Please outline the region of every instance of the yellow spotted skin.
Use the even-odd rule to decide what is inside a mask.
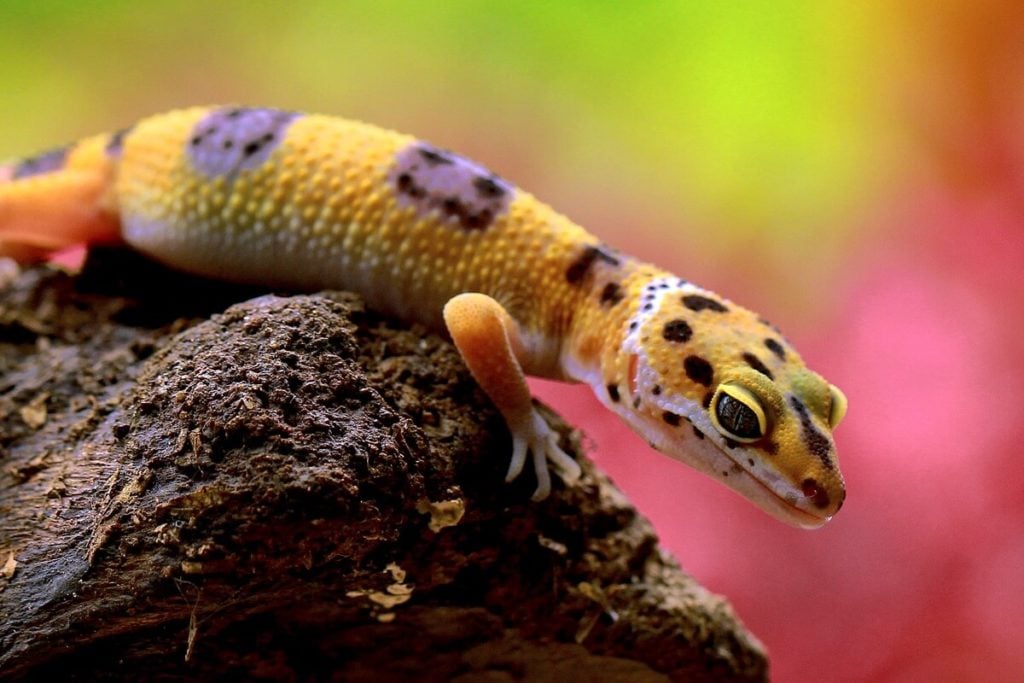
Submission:
[[[775,329],[749,311],[666,272],[617,252],[527,193],[471,161],[408,136],[340,118],[260,108],[195,107],[145,119],[126,130],[0,168],[0,253],[23,254],[81,240],[98,241],[116,233],[128,244],[168,264],[201,275],[299,290],[342,288],[359,291],[371,305],[400,318],[448,331],[474,374],[505,416],[514,442],[509,478],[517,476],[531,453],[538,483],[536,499],[547,495],[549,462],[571,484],[579,470],[532,407],[521,372],[590,384],[601,401],[658,449],[723,481],[777,518],[803,527],[819,527],[837,511],[846,495],[830,433],[846,410],[842,393],[809,369]],[[92,211],[71,217],[43,206]]]
[[[454,294],[472,291],[491,293],[525,327],[565,335],[571,311],[584,299],[582,292],[566,286],[564,274],[536,267],[547,260],[570,262],[580,245],[597,240],[524,192],[517,192],[506,213],[485,230],[460,230],[439,211],[418,215],[414,207],[400,205],[388,176],[398,151],[416,142],[413,138],[368,125],[327,116],[307,115],[294,120],[281,144],[265,164],[228,179],[221,175],[212,179],[197,171],[184,153],[196,127],[210,111],[200,107],[140,122],[125,142],[117,188],[122,217],[140,217],[140,234],[155,225],[161,236],[140,235],[134,242],[153,242],[152,253],[184,269],[218,277],[306,289],[329,286],[357,289],[377,306],[404,317],[416,317],[436,328],[441,328],[441,309]],[[282,260],[295,262],[292,268],[281,268]]]

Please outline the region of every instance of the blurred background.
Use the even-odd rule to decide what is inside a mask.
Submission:
[[[881,2],[469,2],[169,2],[40,0],[0,4],[0,159],[28,154],[179,105],[238,102],[339,114],[410,132],[477,159],[567,214],[613,245],[659,264],[757,310],[782,327],[810,364],[847,392],[852,408],[837,437],[850,496],[834,522],[814,533],[790,529],[764,515],[729,491],[650,450],[625,427],[607,419],[586,388],[537,383],[537,392],[587,433],[594,456],[656,526],[665,544],[700,581],[729,600],[770,651],[774,680],[883,681],[1024,680],[1024,424],[1024,4],[981,0]]]

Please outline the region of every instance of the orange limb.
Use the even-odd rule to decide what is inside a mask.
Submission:
[[[68,169],[12,181],[0,184],[0,255],[7,255],[22,260],[35,260],[46,257],[51,252],[80,243],[110,242],[119,240],[119,222],[115,214],[103,205],[107,186],[105,174],[97,171]]]
[[[98,136],[84,141],[69,151],[62,168],[15,179],[13,166],[0,166],[0,254],[26,261],[46,258],[51,252],[82,243],[88,244],[120,242],[120,225],[112,199],[114,162],[105,152],[106,136]]]
[[[538,484],[532,499],[541,500],[548,495],[551,487],[548,460],[561,472],[563,480],[571,482],[581,474],[578,464],[557,445],[557,437],[533,406],[531,396],[522,368],[527,352],[517,323],[505,309],[491,297],[477,293],[465,293],[452,298],[444,307],[444,319],[455,344],[474,377],[504,417],[513,438],[513,453],[506,481],[514,480],[522,472],[528,451],[532,454]]]

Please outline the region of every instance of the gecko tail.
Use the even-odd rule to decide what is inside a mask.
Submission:
[[[116,243],[120,240],[120,224],[112,200],[113,161],[89,150],[86,142],[66,151],[53,152],[28,160],[0,166],[0,255],[24,262],[44,260],[52,253],[78,244]]]

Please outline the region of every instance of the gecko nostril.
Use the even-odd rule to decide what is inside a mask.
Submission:
[[[802,491],[805,497],[810,498],[815,506],[822,509],[827,508],[830,503],[830,498],[827,492],[815,479],[807,478],[802,482]]]

